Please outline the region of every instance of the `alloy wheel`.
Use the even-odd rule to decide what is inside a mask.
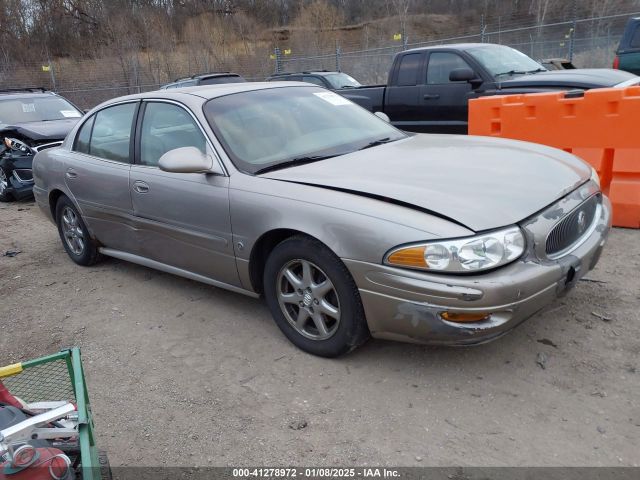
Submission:
[[[277,287],[276,291],[279,305],[286,319],[296,331],[305,337],[314,340],[326,340],[334,334],[338,328],[341,316],[339,299],[334,285],[325,272],[312,262],[300,258],[287,262],[280,270],[277,279]]]
[[[78,214],[72,209],[66,206],[62,211],[62,230],[65,241],[70,250],[76,255],[82,255],[85,247],[85,240],[83,230],[80,224]]]

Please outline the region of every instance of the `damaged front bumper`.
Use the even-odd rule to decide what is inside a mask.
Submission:
[[[520,225],[527,238],[527,250],[522,258],[511,264],[488,273],[473,275],[448,275],[432,274],[351,260],[344,260],[359,288],[369,328],[373,337],[407,342],[440,345],[464,345],[482,343],[501,336],[570,290],[598,262],[611,226],[611,204],[604,195],[594,221],[569,252],[559,258],[551,259],[545,254],[545,244],[548,233],[556,223],[597,191],[597,187],[590,182],[539,214]],[[486,320],[467,323],[458,323],[442,318],[444,312],[459,314],[486,314]]]
[[[7,183],[6,192],[14,198],[19,200],[31,196],[34,183],[32,172],[33,155],[19,155],[5,154],[0,161],[0,165],[5,173]]]

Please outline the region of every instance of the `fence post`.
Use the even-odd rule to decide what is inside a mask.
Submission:
[[[274,51],[275,55],[276,62],[275,67],[275,73],[279,73],[282,71],[281,60],[281,52],[279,47],[276,47]]]
[[[485,34],[486,30],[485,17],[483,13],[481,16],[481,39],[481,43],[485,43]]]
[[[49,62],[50,72],[51,79],[54,93],[56,91],[57,91],[56,79],[55,74],[55,70],[54,66],[52,62]]]
[[[341,52],[341,47],[338,45],[336,45],[335,59],[335,63],[336,71],[340,72],[341,70],[340,60]]]
[[[573,0],[573,19],[572,26],[570,34],[569,51],[569,61],[572,62],[573,60],[575,45],[575,39],[577,24],[577,0]]]

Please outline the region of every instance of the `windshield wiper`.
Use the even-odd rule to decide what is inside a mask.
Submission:
[[[304,156],[298,157],[275,164],[264,167],[254,172],[254,176],[255,175],[277,170],[314,162],[327,159],[332,158],[339,155],[313,155],[309,156]]]
[[[495,75],[496,78],[501,76],[510,75],[508,76],[517,75],[533,74],[546,71],[546,69],[540,68],[537,69],[528,71],[513,70],[496,74]]]
[[[530,73],[526,71],[510,70],[512,71],[503,72],[496,74],[495,75],[496,78],[502,76],[509,75],[509,76],[513,75],[524,74]]]
[[[369,143],[358,149],[358,150],[362,150],[373,147],[388,143],[395,140],[391,140],[390,137],[386,137],[381,139],[375,140]]]

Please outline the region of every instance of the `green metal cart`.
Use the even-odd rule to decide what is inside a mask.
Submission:
[[[77,467],[76,471],[83,480],[96,480],[112,478],[106,456],[98,450],[95,441],[94,426],[89,398],[82,365],[80,349],[76,347],[50,355],[0,368],[0,379],[12,395],[27,403],[54,401],[65,401],[77,405],[79,441],[79,457],[70,459]]]

